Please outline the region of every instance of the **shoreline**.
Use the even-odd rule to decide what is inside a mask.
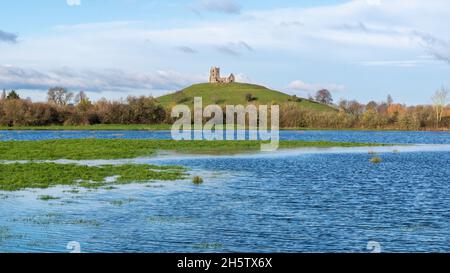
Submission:
[[[172,124],[157,124],[151,125],[131,124],[127,125],[115,124],[100,124],[98,125],[86,125],[66,126],[62,125],[42,126],[28,126],[10,127],[0,126],[0,131],[170,131]],[[317,128],[295,127],[288,127],[284,128],[280,128],[280,131],[357,131],[380,132],[390,132],[388,131],[397,132],[450,132],[450,128],[425,128],[418,130],[410,130],[390,128],[375,129],[365,128]]]

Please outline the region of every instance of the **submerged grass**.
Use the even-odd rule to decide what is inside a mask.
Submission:
[[[159,151],[169,151],[181,153],[202,154],[230,154],[246,152],[255,152],[260,150],[261,141],[191,141],[104,139],[62,139],[58,140],[32,141],[0,141],[0,160],[8,161],[30,161],[32,162],[11,163],[0,164],[0,190],[10,191],[28,188],[46,188],[58,185],[64,185],[88,188],[106,188],[116,184],[143,182],[159,180],[174,180],[186,178],[186,171],[183,167],[169,166],[159,166],[138,164],[91,166],[87,166],[76,164],[65,164],[34,162],[36,160],[52,160],[65,159],[69,160],[128,159],[155,155]],[[307,147],[316,147],[320,148],[335,147],[381,146],[383,144],[363,143],[349,143],[318,141],[314,142],[300,141],[280,141],[280,149]],[[198,184],[204,181],[199,177],[192,182]]]
[[[142,165],[138,164],[122,165],[86,166],[81,165],[71,164],[41,163],[16,163],[14,164],[0,164],[0,190],[11,191],[29,188],[46,188],[58,185],[74,185],[87,188],[97,188],[111,184],[105,180],[110,177],[117,176],[117,180],[113,184],[121,184],[145,182],[157,180],[175,180],[185,178],[185,168],[174,166],[166,166],[162,167],[150,165]],[[42,200],[50,200],[43,196]]]
[[[170,151],[183,153],[206,154],[230,154],[244,152],[258,151],[260,148],[261,141],[185,141],[163,140],[139,140],[117,139],[61,139],[59,140],[31,141],[12,141],[0,142],[0,160],[55,160],[59,159],[80,160],[107,159],[127,159],[141,157],[152,156],[158,151]],[[351,143],[320,141],[280,141],[280,149],[308,147],[316,147],[320,148],[335,147],[381,146],[384,144],[366,143]]]
[[[118,206],[123,206],[123,205],[131,203],[136,201],[136,199],[132,198],[127,198],[129,199],[121,200],[113,200],[109,202],[111,205]]]
[[[50,195],[41,195],[37,197],[39,198],[37,199],[44,201],[56,200],[60,199],[59,197],[55,197]]]

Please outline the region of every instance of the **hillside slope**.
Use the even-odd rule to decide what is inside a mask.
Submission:
[[[272,90],[262,86],[252,84],[236,83],[219,85],[217,84],[203,83],[201,84],[196,84],[174,93],[157,98],[157,100],[165,106],[169,107],[178,104],[192,105],[193,103],[194,97],[202,97],[203,101],[203,105],[217,104],[220,105],[248,105],[247,94],[251,94],[254,99],[253,102],[260,104],[283,104],[292,101],[292,96],[286,94],[278,91]],[[305,99],[299,99],[298,105],[307,109],[313,109],[323,111],[335,111],[332,107],[318,103]]]

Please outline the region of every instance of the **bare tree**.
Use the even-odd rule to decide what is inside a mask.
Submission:
[[[7,95],[6,96],[6,91],[4,88],[0,97],[0,100],[5,100]]]
[[[87,102],[89,100],[87,96],[84,91],[80,91],[75,97],[74,100],[75,104],[84,103],[82,102]]]
[[[377,109],[378,105],[375,101],[370,101],[366,106],[366,108],[367,110],[371,110],[375,111]]]
[[[327,104],[329,105],[332,104],[333,100],[331,93],[326,89],[321,89],[323,90],[320,90],[316,93],[315,100],[320,103]]]
[[[387,98],[387,105],[389,106],[393,104],[393,99],[391,95],[389,94]]]
[[[442,87],[442,88],[436,91],[432,98],[433,106],[435,112],[436,122],[436,127],[439,127],[439,125],[442,120],[443,113],[448,100],[449,100],[448,96],[449,92],[446,88]]]
[[[73,93],[68,91],[66,88],[60,87],[54,87],[49,89],[47,94],[48,96],[48,102],[63,106],[68,104],[71,100],[73,97]]]
[[[349,113],[355,116],[357,116],[361,115],[364,111],[365,106],[361,104],[355,100],[353,100],[348,102],[347,111]]]

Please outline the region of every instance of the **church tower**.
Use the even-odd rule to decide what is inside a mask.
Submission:
[[[223,83],[221,84],[233,83],[235,82],[235,78],[234,74],[232,74],[228,77],[220,77],[220,68],[218,67],[212,67],[210,70],[210,75],[209,82],[212,83]]]
[[[220,68],[218,67],[212,67],[210,71],[210,83],[216,83],[220,82]]]

